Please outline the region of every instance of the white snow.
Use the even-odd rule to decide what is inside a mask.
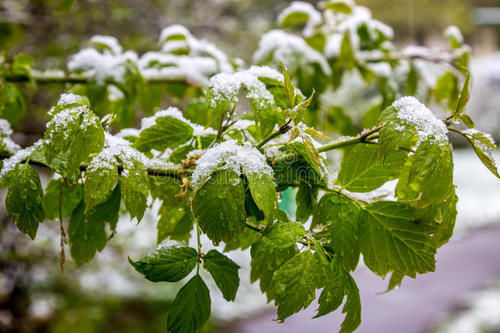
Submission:
[[[173,25],[163,29],[160,35],[159,43],[162,45],[162,52],[166,53],[179,50],[180,49],[188,49],[188,57],[198,57],[211,59],[216,62],[217,72],[233,72],[233,67],[229,61],[227,55],[210,42],[198,39],[191,34],[188,29],[181,25]],[[183,36],[182,40],[177,37]]]
[[[0,118],[0,139],[3,144],[4,144],[8,151],[12,153],[17,152],[20,148],[20,146],[15,143],[10,137],[13,133],[12,129],[9,123],[9,122],[4,119]]]
[[[42,140],[40,139],[31,146],[24,149],[17,150],[15,154],[8,158],[3,161],[3,166],[0,172],[0,183],[3,181],[4,177],[8,175],[12,170],[14,170],[17,165],[27,158],[42,144]]]
[[[145,78],[153,79],[156,77],[166,77],[182,79],[186,79],[204,86],[208,85],[208,78],[219,71],[219,66],[216,59],[209,57],[205,57],[186,55],[180,55],[166,54],[158,52],[147,52],[139,59],[138,64],[140,70]]]
[[[213,134],[214,136],[218,132],[212,128],[204,128],[203,126],[193,123],[184,117],[182,113],[178,108],[174,107],[169,107],[168,109],[164,110],[157,111],[154,116],[143,118],[141,121],[141,131],[155,125],[158,118],[165,117],[170,117],[178,119],[190,125],[193,129],[193,136],[204,136]]]
[[[317,26],[321,24],[322,18],[320,12],[315,9],[310,3],[299,1],[294,1],[279,14],[277,20],[281,25],[287,17],[295,13],[302,13],[307,15],[308,19],[306,24],[303,30],[303,35],[307,37],[311,36],[314,32],[314,30]]]
[[[391,76],[392,72],[392,68],[389,63],[383,62],[377,62],[375,63],[368,63],[368,68],[372,71],[378,76],[387,78]]]
[[[267,164],[265,156],[259,152],[256,148],[238,145],[235,140],[228,140],[212,148],[208,149],[198,161],[192,176],[192,180],[193,188],[197,189],[215,170],[228,169],[232,170],[238,174],[242,172],[247,175],[253,174],[258,175],[266,175],[273,176],[272,168]]]
[[[132,128],[125,128],[119,131],[115,136],[115,137],[122,138],[138,136],[140,132],[138,129]]]
[[[159,40],[159,44],[162,44],[169,40],[171,37],[184,36],[186,40],[192,36],[190,32],[187,28],[183,26],[178,24],[174,24],[163,29],[160,34]]]
[[[13,132],[9,122],[7,120],[3,119],[0,118],[0,136],[8,136],[12,135]]]
[[[238,130],[240,131],[248,129],[249,126],[255,125],[255,123],[253,120],[239,119],[241,120],[237,120],[231,127],[231,129]]]
[[[488,133],[480,131],[474,128],[469,128],[465,130],[464,129],[464,133],[472,137],[483,136],[488,140],[491,145],[496,146],[496,144],[494,138]]]
[[[64,106],[74,104],[84,103],[86,101],[85,100],[82,96],[71,93],[65,93],[61,94],[59,99],[57,105],[62,106]]]
[[[464,42],[464,39],[462,34],[459,28],[453,25],[451,26],[449,26],[444,32],[444,36],[448,38],[450,38],[461,44],[462,43]]]
[[[112,54],[117,55],[121,54],[122,52],[122,48],[118,41],[115,37],[111,36],[96,35],[96,36],[91,37],[90,42],[98,46],[104,45],[107,48],[106,51],[111,51]]]
[[[334,33],[334,34],[329,35],[326,42],[324,52],[327,57],[332,58],[338,57],[340,54],[341,47],[343,36],[343,35],[338,33]]]
[[[239,92],[242,86],[248,90],[247,97],[263,104],[274,104],[274,98],[270,92],[266,89],[266,85],[258,77],[268,77],[277,80],[282,80],[282,75],[268,67],[252,66],[250,69],[230,74],[226,73],[221,73],[214,76],[210,79],[209,89],[211,90],[213,98],[210,101],[210,103],[217,103],[222,100],[237,101]]]
[[[276,63],[279,59],[286,64],[288,59],[293,59],[299,53],[307,63],[315,63],[319,64],[322,70],[326,75],[330,75],[331,70],[324,56],[309,46],[301,37],[287,33],[281,30],[273,30],[263,35],[259,42],[258,48],[254,54],[253,58],[255,63],[264,63],[268,61],[271,54],[272,54],[272,58]]]
[[[61,94],[57,104],[57,106],[62,106],[62,107],[66,106],[70,106],[75,104],[86,105],[86,100],[82,96],[71,93],[64,93],[62,94]],[[48,113],[50,116],[54,116],[55,107],[51,107],[51,108]]]
[[[348,32],[353,50],[358,51],[360,48],[360,39],[358,33],[359,26],[365,25],[370,33],[371,34],[378,32],[386,37],[387,39],[392,40],[394,36],[392,28],[381,22],[372,18],[372,14],[368,8],[361,6],[353,6],[353,10],[351,14],[335,13],[328,11],[325,13],[326,23],[326,28],[328,38],[326,47],[325,48],[325,55],[328,57],[333,57],[338,56],[340,49],[341,41],[345,33]],[[377,37],[372,35],[373,38]]]
[[[108,97],[111,102],[115,101],[122,100],[126,97],[125,96],[122,90],[120,90],[117,86],[113,84],[109,84],[107,87],[107,89]]]
[[[70,61],[68,63],[68,69],[73,72],[82,72],[94,78],[98,83],[103,84],[108,79],[109,79],[122,83],[126,72],[126,63],[129,62],[136,63],[138,58],[136,53],[131,51],[126,51],[125,53],[113,54],[107,51],[101,53],[92,48],[86,48],[71,57]]]
[[[394,102],[393,106],[398,112],[397,117],[402,121],[401,130],[403,131],[410,127],[410,128],[415,127],[418,132],[419,139],[416,145],[417,148],[419,143],[429,139],[434,143],[441,145],[447,144],[448,142],[447,134],[448,132],[447,128],[443,122],[435,117],[433,113],[424,105],[418,101],[415,97],[407,96],[409,97],[403,97]]]
[[[97,169],[112,169],[116,167],[116,156],[124,163],[124,169],[122,175],[126,175],[128,168],[133,168],[134,160],[147,166],[149,159],[143,154],[130,146],[130,142],[122,138],[113,135],[105,131],[105,142],[104,149],[92,159],[88,167],[90,170]]]
[[[88,107],[84,106],[77,106],[79,107],[69,108],[65,109],[59,112],[46,124],[46,128],[54,126],[55,131],[49,132],[47,136],[47,141],[51,141],[54,132],[65,132],[69,124],[76,122],[79,115],[82,112],[88,111]]]

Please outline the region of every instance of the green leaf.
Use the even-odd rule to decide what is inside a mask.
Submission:
[[[351,5],[350,6],[348,1],[340,0],[330,0],[326,2],[325,3],[325,9],[331,10],[337,12],[344,14],[351,14],[353,10],[352,6]]]
[[[195,275],[180,289],[171,306],[168,314],[167,325],[167,331],[174,333],[197,333],[209,319],[211,310],[211,301],[209,291],[203,280],[199,275]]]
[[[104,201],[118,182],[118,173],[117,164],[113,157],[113,159],[109,160],[105,157],[101,157],[101,155],[97,155],[92,160],[86,170],[85,175],[84,193],[85,203],[85,210],[87,211]]]
[[[370,192],[380,187],[388,181],[398,178],[400,170],[403,166],[407,158],[408,152],[400,150],[392,153],[385,159],[383,166],[379,159],[379,147],[376,145],[360,144],[352,148],[343,159],[338,176],[338,180],[343,189],[353,192]]]
[[[321,169],[322,171],[322,159],[313,143],[307,138],[303,138],[304,147],[308,158],[308,160],[317,171],[320,176],[322,174]]]
[[[43,146],[46,159],[50,167],[65,178],[67,178],[75,184],[80,174],[80,163],[89,161],[89,156],[102,150],[104,143],[104,131],[99,118],[92,113],[87,107],[82,106],[80,107],[66,109],[56,114],[52,120],[48,123],[44,138],[44,144]]]
[[[216,250],[210,250],[203,258],[204,266],[210,273],[227,301],[234,301],[239,285],[240,280],[238,274],[238,269],[241,267],[235,263],[230,259]]]
[[[465,81],[461,91],[459,99],[455,110],[453,114],[454,118],[459,116],[463,113],[466,106],[470,98],[471,80],[471,76],[469,70],[465,67],[461,67],[461,71],[464,73],[465,77]]]
[[[24,53],[18,53],[14,58],[12,65],[12,72],[17,75],[25,75],[31,78],[31,69],[34,65],[35,64],[33,59],[28,55]]]
[[[333,141],[334,139],[328,136],[327,136],[320,132],[315,130],[316,129],[311,128],[307,128],[303,131],[306,133],[314,137],[322,139],[331,140]]]
[[[193,221],[192,214],[188,206],[183,206],[185,207],[161,208],[160,211],[161,216],[157,225],[157,244],[161,243],[164,239],[169,238],[173,240],[185,241],[189,240],[190,232],[193,227]]]
[[[359,326],[361,322],[361,304],[360,299],[359,290],[353,278],[348,274],[347,281],[347,299],[342,312],[347,314],[341,326],[341,329],[339,333],[350,333],[355,331]]]
[[[84,204],[83,199],[72,214],[69,222],[68,231],[70,251],[71,255],[77,266],[80,266],[93,258],[97,251],[102,251],[107,241],[107,237],[105,229],[105,221],[96,217],[92,211],[87,214],[84,211]],[[105,207],[106,210],[109,207]]]
[[[287,93],[289,105],[289,109],[293,109],[295,105],[295,88],[291,80],[290,74],[288,72],[284,64],[280,60],[279,62],[281,67],[284,78],[284,86]],[[284,24],[283,22],[282,20],[282,24]]]
[[[341,44],[339,57],[338,60],[340,64],[344,66],[348,69],[352,69],[354,66],[356,62],[355,55],[352,46],[350,36],[350,32],[345,30],[342,40]]]
[[[130,214],[131,219],[132,218],[136,217],[138,221],[141,221],[145,211],[147,202],[148,192],[148,177],[146,168],[142,163],[135,161],[130,161],[130,163],[124,163],[121,175],[121,194],[126,208]]]
[[[306,232],[302,224],[288,221],[289,222],[285,222],[279,221],[270,228],[264,232],[260,242],[262,247],[282,248],[288,248],[295,245],[296,243],[300,241],[306,236]]]
[[[306,99],[302,101],[292,109],[292,116],[289,118],[295,119],[297,118],[301,120],[303,112],[307,110],[312,102],[315,94],[315,90],[313,88],[311,95]]]
[[[460,114],[458,117],[466,126],[470,128],[474,128],[475,126],[474,122],[470,116],[466,114]]]
[[[45,218],[49,220],[59,220],[59,199],[61,188],[62,190],[62,218],[67,217],[71,215],[73,211],[80,203],[83,197],[82,184],[70,185],[66,185],[60,188],[64,178],[57,178],[50,181],[45,190],[45,193],[43,199],[43,206],[45,214]]]
[[[301,11],[292,11],[287,13],[287,15],[280,15],[280,19],[279,24],[285,27],[293,25],[302,24],[306,23],[309,19],[309,14],[305,12]]]
[[[463,133],[472,146],[476,154],[481,161],[496,177],[500,178],[500,175],[497,168],[496,163],[489,149],[498,150],[494,141],[490,135],[477,130],[470,130]]]
[[[320,317],[335,311],[342,303],[346,292],[345,279],[347,275],[339,261],[334,258],[329,262],[322,263],[325,273],[325,282],[326,284],[318,300],[319,305],[318,312],[314,318]]]
[[[273,164],[273,168],[275,180],[278,187],[278,191],[281,191],[283,186],[287,187],[293,184],[297,184],[301,182],[306,182],[312,184],[324,184],[323,175],[323,166],[319,170],[313,163],[306,151],[304,145],[299,142],[294,142],[279,149],[286,154],[298,154],[299,158],[294,157],[290,159],[278,159]]]
[[[386,291],[387,292],[391,291],[399,287],[401,284],[403,280],[404,276],[405,275],[400,273],[396,271],[391,274],[391,279],[390,277],[388,288]]]
[[[396,195],[401,202],[407,203],[417,207],[425,207],[431,204],[443,201],[448,198],[453,189],[453,162],[452,149],[451,145],[447,143],[442,145],[433,143],[431,139],[421,143],[414,154],[409,157],[403,170],[396,188]]]
[[[355,269],[358,263],[360,254],[358,239],[358,234],[360,211],[359,206],[351,199],[343,195],[336,193],[331,193],[322,197],[318,205],[317,211],[313,218],[311,228],[313,231],[316,229],[320,230],[314,234],[317,239],[325,239],[338,256],[345,269],[352,271]]]
[[[251,273],[250,277],[252,283],[260,279],[260,287],[261,291],[267,293],[268,299],[269,301],[274,298],[272,292],[270,292],[271,282],[274,272],[278,269],[298,252],[296,245],[284,248],[278,248],[267,246],[263,241],[258,241],[252,245],[250,253],[251,255]]]
[[[58,11],[62,12],[64,11],[68,11],[71,7],[75,1],[76,0],[59,0],[58,3]]]
[[[458,82],[456,75],[451,72],[446,72],[439,78],[436,84],[434,91],[435,97],[437,102],[440,103],[444,101],[448,101],[448,107],[452,110],[454,110],[458,102],[459,93]]]
[[[18,122],[22,117],[26,108],[26,96],[22,89],[18,86],[12,83],[4,83],[0,90],[0,116],[8,121],[9,123],[14,124]]]
[[[129,258],[129,261],[132,266],[147,279],[153,282],[158,282],[162,281],[169,282],[176,282],[186,277],[195,267],[198,261],[198,254],[196,250],[190,247],[168,247],[160,249],[152,254],[141,259],[135,262]]]
[[[329,278],[325,287],[320,295],[318,312],[315,318],[325,315],[337,309],[342,303],[344,296],[348,296],[343,308],[342,313],[347,313],[347,314],[341,326],[340,332],[354,332],[361,322],[361,306],[359,292],[358,288],[354,280],[347,271],[345,271],[340,263],[334,258],[329,264],[326,271],[327,271]]]
[[[414,62],[410,62],[410,70],[407,77],[406,84],[406,95],[408,96],[412,96],[416,95],[418,87],[419,73],[416,66],[415,66]]]
[[[9,218],[15,223],[20,231],[26,234],[33,239],[35,238],[39,223],[44,221],[44,211],[42,205],[43,192],[38,174],[28,164],[19,165],[9,174],[8,179],[9,188],[6,198],[6,207]]]
[[[409,206],[396,202],[386,202],[380,201],[366,207],[361,214],[359,234],[359,243],[365,264],[375,273],[383,277],[389,272],[396,271],[415,278],[416,273],[422,274],[435,270],[435,261],[434,257],[436,250],[432,235],[437,229],[433,226],[417,223],[414,219],[414,210]]]
[[[275,303],[278,308],[278,320],[281,321],[295,313],[309,306],[315,298],[315,291],[317,287],[317,279],[315,274],[318,274],[319,264],[311,250],[305,250],[289,260],[278,269],[274,274],[272,280],[272,294],[275,295]]]
[[[248,185],[253,199],[258,208],[263,212],[269,226],[272,224],[276,217],[277,209],[278,206],[277,201],[276,185],[272,176],[265,174],[251,173],[253,174],[246,174],[248,181]]]
[[[296,219],[301,222],[306,222],[313,213],[316,204],[317,190],[314,190],[308,183],[301,182],[299,185],[295,200],[297,205],[296,214]]]
[[[243,183],[237,174],[231,170],[222,170],[214,173],[196,192],[193,202],[193,210],[201,228],[213,242],[218,243],[221,241],[229,241],[235,236],[242,232],[245,227],[245,192]]]
[[[227,252],[238,249],[245,250],[251,246],[261,238],[261,234],[260,233],[249,228],[245,228],[243,232],[238,235],[234,237],[225,245],[224,252]]]
[[[121,200],[120,182],[118,183],[110,194],[105,201],[99,204],[89,211],[85,212],[86,216],[89,216],[89,218],[97,220],[102,221],[109,224],[110,229],[114,234],[119,217]]]
[[[326,118],[327,122],[323,125],[326,132],[333,132],[348,136],[354,136],[358,133],[356,128],[352,120],[344,111],[342,107],[336,106],[332,106],[328,111]],[[376,119],[370,126],[366,126],[365,127],[363,123],[364,128],[370,128],[376,125]],[[380,112],[376,114],[377,119]]]
[[[159,151],[163,151],[168,148],[176,147],[185,143],[193,137],[193,129],[189,124],[179,119],[170,116],[160,117],[156,119],[156,124],[141,131],[134,147],[140,151],[146,152],[154,149]]]

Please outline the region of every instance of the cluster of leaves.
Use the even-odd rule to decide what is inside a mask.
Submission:
[[[359,125],[352,119],[352,115],[346,112],[343,105],[337,105],[331,101],[324,103],[321,99],[321,95],[337,89],[342,85],[347,76],[359,75],[366,84],[365,90],[371,94],[376,103],[365,110],[361,118],[361,127],[368,128],[374,126],[381,112],[399,96],[404,95],[416,96],[427,104],[436,103],[444,109],[452,110],[456,107],[461,85],[462,69],[468,66],[471,48],[464,44],[463,39],[458,30],[455,34],[445,33],[450,45],[449,50],[436,52],[423,47],[411,48],[399,51],[392,43],[393,34],[392,29],[383,23],[372,18],[368,8],[355,5],[353,1],[339,0],[324,1],[320,12],[309,4],[292,5],[278,17],[278,22],[284,30],[281,36],[291,42],[276,43],[274,47],[267,46],[266,35],[261,40],[262,53],[256,52],[255,61],[261,65],[271,65],[286,54],[285,62],[299,89],[306,94],[310,94],[314,89],[316,96],[311,105],[311,112],[306,120],[308,124],[345,135],[353,135]],[[302,39],[307,50],[289,46],[296,37]],[[435,66],[432,62],[442,62],[445,66]],[[436,75],[437,79],[428,80]]]
[[[45,220],[59,220],[63,247],[65,219],[69,218],[67,230],[71,255],[77,266],[89,262],[115,232],[120,214],[126,211],[131,219],[141,220],[148,206],[148,197],[159,202],[158,243],[169,240],[155,252],[130,264],[147,279],[154,282],[175,282],[190,277],[177,294],[168,315],[167,330],[174,332],[196,332],[209,319],[211,304],[210,292],[200,273],[200,267],[206,269],[227,301],[235,300],[239,285],[239,268],[220,248],[203,251],[200,239],[202,233],[216,245],[223,242],[225,252],[250,248],[252,282],[259,281],[260,288],[277,307],[279,322],[309,306],[321,289],[317,318],[341,307],[346,315],[340,331],[352,332],[360,325],[361,307],[358,288],[351,274],[358,266],[361,254],[368,269],[384,278],[390,274],[389,290],[399,285],[405,276],[412,277],[434,271],[436,251],[452,237],[456,214],[457,198],[454,191],[452,149],[445,132],[450,130],[464,135],[473,145],[479,157],[497,177],[498,172],[489,150],[498,148],[489,136],[473,128],[473,122],[463,111],[468,99],[470,80],[468,74],[461,90],[457,89],[458,77],[442,79],[437,94],[450,104],[449,118],[439,120],[412,96],[400,99],[397,90],[385,95],[371,125],[355,136],[333,140],[307,124],[320,104],[319,96],[345,72],[356,69],[366,74],[366,64],[356,57],[360,51],[385,48],[389,39],[380,32],[372,32],[367,24],[357,28],[361,49],[354,52],[350,43],[351,31],[342,32],[340,57],[328,61],[333,74],[331,78],[311,80],[306,55],[282,59],[285,63],[297,60],[302,66],[289,65],[291,75],[282,63],[282,74],[267,67],[253,67],[247,70],[213,75],[206,89],[196,88],[197,93],[189,97],[183,112],[175,108],[160,111],[142,121],[141,129],[123,129],[113,136],[109,127],[117,119],[93,110],[100,105],[90,94],[91,89],[117,83],[91,81],[72,90],[81,94],[64,94],[49,113],[50,120],[42,140],[33,146],[22,150],[7,148],[11,129],[1,126],[3,157],[0,185],[8,188],[6,203],[9,216],[22,232],[35,239],[39,224]],[[280,209],[278,203],[280,193],[289,189],[296,190],[297,211],[294,216]],[[325,152],[343,148],[344,153],[336,179],[332,179]],[[348,17],[356,11],[348,2],[335,0],[326,3],[325,9]],[[32,164],[47,166],[56,175],[44,189]],[[311,16],[290,11],[280,19],[282,25],[307,23]],[[29,64],[21,56],[4,77],[12,77],[12,70],[20,75],[30,75]],[[318,50],[326,32],[318,23],[317,30],[307,41]],[[378,190],[389,181],[398,181],[392,197]],[[386,50],[384,59],[394,66],[392,51]],[[248,109],[239,101],[243,92],[247,95]],[[454,127],[460,122],[471,128],[463,131]],[[307,86],[306,82],[326,82],[324,86]],[[197,239],[197,249],[189,246],[190,238]],[[177,34],[175,41],[186,41],[186,35]],[[374,76],[390,85],[388,78]],[[330,141],[322,146],[316,139]],[[124,125],[118,120],[116,129]],[[131,81],[143,80],[136,76]]]

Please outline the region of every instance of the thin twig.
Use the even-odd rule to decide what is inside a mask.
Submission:
[[[257,149],[261,149],[264,145],[273,139],[288,132],[291,128],[290,123],[291,125],[292,119],[289,119],[286,124],[282,125],[278,130],[272,133],[265,138],[260,142],[258,143],[256,147]]]

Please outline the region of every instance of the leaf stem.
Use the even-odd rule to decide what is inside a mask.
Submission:
[[[289,131],[291,128],[290,124],[291,124],[292,119],[290,119],[276,131],[272,133],[269,135],[256,145],[257,150],[258,149],[261,149],[264,145],[273,139]]]
[[[192,200],[190,205],[191,207],[191,212],[194,219],[195,220],[197,237],[197,247],[198,257],[197,270],[197,274],[199,274],[200,266],[202,255],[201,237],[201,233],[199,223],[197,218],[195,217],[193,209]]]
[[[60,235],[60,271],[62,272],[64,271],[65,259],[65,252],[64,247],[67,242],[66,233],[64,229],[63,220],[63,215],[62,211],[63,205],[63,189],[66,184],[66,180],[64,178],[60,186],[58,203],[59,207],[59,213]]]

